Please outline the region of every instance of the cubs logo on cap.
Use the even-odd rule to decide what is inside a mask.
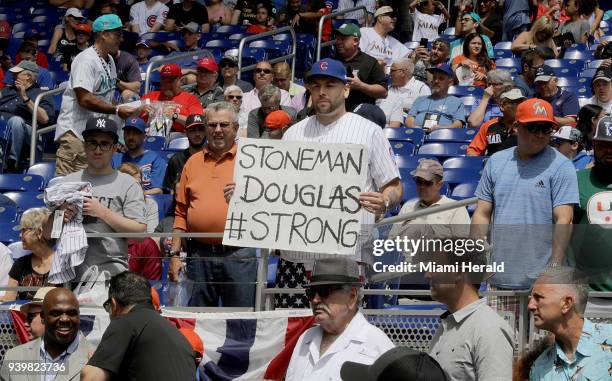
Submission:
[[[123,128],[123,130],[124,130],[128,128],[134,128],[141,132],[141,133],[145,133],[146,132],[146,128],[147,126],[144,120],[140,118],[131,118],[127,120],[126,121]]]
[[[344,83],[347,83],[346,73],[346,69],[343,63],[339,61],[328,58],[321,60],[314,63],[311,69],[307,74],[306,81],[315,76],[325,76],[334,78],[338,79]]]

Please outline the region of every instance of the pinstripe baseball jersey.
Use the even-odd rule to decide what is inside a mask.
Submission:
[[[384,186],[393,180],[400,177],[398,169],[394,159],[394,153],[387,139],[378,125],[356,114],[348,112],[338,120],[328,125],[324,125],[313,115],[290,127],[283,136],[283,140],[290,141],[298,141],[322,143],[345,143],[365,145],[368,149],[369,157],[366,185],[366,192],[378,191]],[[369,235],[370,231],[375,220],[375,215],[362,209],[360,219],[362,226],[362,234]],[[305,253],[284,251],[281,256],[288,260],[304,262]],[[369,261],[357,253],[357,260]],[[356,252],[360,253],[360,247],[356,247]]]

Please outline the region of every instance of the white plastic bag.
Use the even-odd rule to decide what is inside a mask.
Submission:
[[[77,286],[74,291],[74,292],[77,297],[80,306],[96,306],[100,307],[108,298],[108,283],[111,277],[109,271],[99,271],[97,266],[94,265],[88,268],[81,278],[81,282]]]

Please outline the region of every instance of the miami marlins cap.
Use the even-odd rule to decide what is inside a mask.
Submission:
[[[553,109],[551,104],[543,99],[531,98],[519,104],[515,116],[516,120],[521,123],[546,122],[552,123],[555,127],[558,125],[554,118]]]
[[[600,119],[597,126],[595,133],[592,140],[612,142],[612,117],[607,116]]]
[[[306,79],[307,81],[315,76],[325,76],[335,78],[341,81],[346,84],[347,82],[347,78],[346,69],[343,63],[333,59],[327,58],[316,62],[312,65],[311,70],[307,74]]]
[[[188,129],[192,127],[200,125],[203,126],[205,125],[204,118],[204,116],[200,114],[192,114],[187,117],[185,125],[185,128]]]
[[[96,132],[102,132],[107,133],[113,136],[115,142],[118,141],[118,132],[117,124],[112,119],[105,117],[94,117],[87,120],[85,129],[82,133],[83,138],[86,139],[89,134]]]
[[[93,23],[93,32],[96,33],[102,31],[106,31],[111,30],[118,29],[123,27],[121,20],[116,14],[106,14],[98,17]]]

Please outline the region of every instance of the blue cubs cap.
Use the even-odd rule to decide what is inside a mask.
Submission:
[[[143,119],[139,118],[129,118],[131,119],[127,119],[124,125],[123,129],[130,128],[134,128],[138,130],[143,133],[147,132],[146,131],[146,124]]]
[[[311,69],[307,74],[306,81],[315,76],[325,76],[335,78],[341,81],[346,84],[347,82],[347,78],[346,69],[344,65],[339,61],[328,58],[315,62],[312,66]]]
[[[94,33],[102,31],[105,31],[122,28],[123,25],[119,17],[115,14],[106,14],[98,17],[93,23],[93,31]]]
[[[449,65],[445,63],[442,63],[435,66],[433,66],[427,69],[428,72],[432,72],[437,71],[442,72],[452,77],[454,73]]]

